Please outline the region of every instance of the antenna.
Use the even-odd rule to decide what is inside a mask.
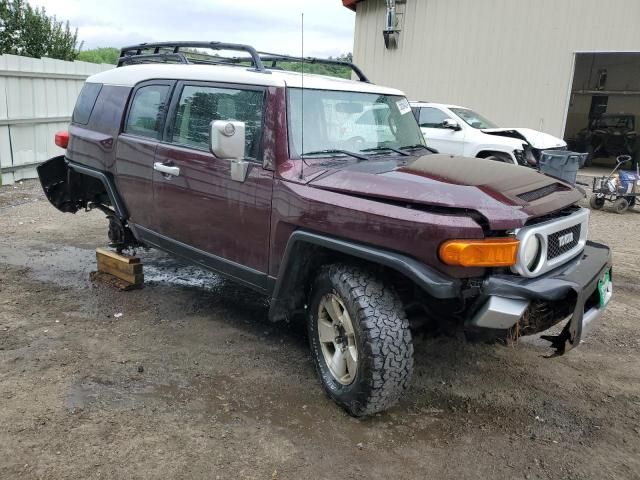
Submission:
[[[305,163],[304,154],[305,150],[304,149],[304,92],[305,94],[304,87],[304,11],[301,14],[301,56],[302,60],[301,67],[301,161],[302,159],[300,174],[300,179],[304,179],[304,167]]]

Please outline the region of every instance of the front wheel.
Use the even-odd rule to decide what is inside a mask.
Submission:
[[[408,321],[401,302],[396,293],[372,274],[360,268],[344,265],[332,265],[321,270],[313,285],[309,307],[308,331],[312,357],[324,388],[330,397],[352,415],[357,417],[369,415],[382,411],[396,403],[409,384],[413,367],[413,343]]]

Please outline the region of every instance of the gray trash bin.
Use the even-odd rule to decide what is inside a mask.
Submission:
[[[542,152],[539,163],[539,167],[541,172],[560,179],[575,186],[578,169],[585,163],[588,154],[574,152],[561,150],[547,150]]]

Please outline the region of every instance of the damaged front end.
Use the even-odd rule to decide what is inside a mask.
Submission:
[[[555,355],[561,355],[577,346],[588,331],[601,316],[611,296],[612,262],[610,250],[604,245],[591,242],[587,242],[583,252],[577,257],[547,274],[534,278],[526,278],[515,275],[494,275],[487,278],[481,288],[481,306],[467,319],[467,324],[473,327],[503,329],[513,341],[523,336],[538,334],[567,319],[567,322],[559,333],[540,337],[550,342]]]
[[[109,221],[109,232],[110,246],[120,251],[127,248],[140,246],[127,225],[128,216],[123,203],[114,187],[112,178],[106,173],[78,164],[71,162],[64,156],[59,156],[51,159],[37,167],[38,175],[45,194],[50,203],[60,211],[66,213],[75,213],[80,210],[88,211],[97,209],[105,213]]]

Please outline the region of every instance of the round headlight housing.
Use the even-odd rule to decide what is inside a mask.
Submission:
[[[534,271],[538,264],[540,256],[541,244],[540,240],[537,235],[531,235],[525,242],[523,246],[521,242],[521,248],[523,248],[523,255],[522,257],[524,265],[530,272]]]

